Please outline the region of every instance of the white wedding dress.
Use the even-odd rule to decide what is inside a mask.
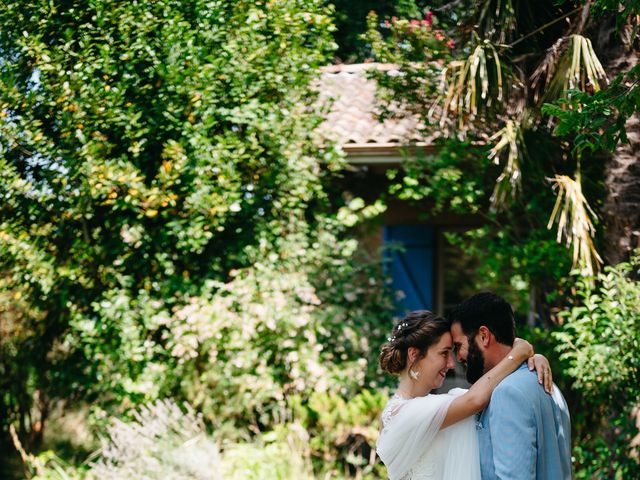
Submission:
[[[383,428],[375,449],[386,466],[390,480],[480,480],[479,453],[474,415],[443,429],[439,430],[450,404],[456,396],[464,394],[467,390],[456,388],[445,394],[433,394],[408,400],[396,395],[391,398],[384,410],[382,416]]]

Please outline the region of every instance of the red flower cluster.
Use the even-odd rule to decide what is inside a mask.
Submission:
[[[424,24],[430,27],[431,25],[432,27],[433,19],[433,15],[431,11],[429,11],[425,14],[425,18],[423,21]]]
[[[425,28],[430,29],[432,28],[434,19],[433,14],[430,10],[425,13],[424,19],[420,20],[416,19],[412,19],[408,21],[409,24],[406,30],[410,33],[417,29]],[[446,45],[451,49],[455,48],[455,40],[447,38],[442,30],[438,29],[438,30],[433,31],[433,36],[437,41],[444,42],[446,41]],[[384,28],[391,28],[398,22],[398,18],[396,16],[392,16],[390,21],[386,20],[382,23]]]
[[[431,11],[429,11],[425,14],[425,18],[423,20],[413,19],[408,22],[413,27],[425,27],[430,28],[433,24],[433,15]],[[397,23],[398,19],[395,15],[391,17],[391,23],[387,19],[383,23],[384,28],[390,28],[393,24]]]

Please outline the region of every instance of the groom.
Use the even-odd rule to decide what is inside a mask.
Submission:
[[[554,384],[552,395],[547,394],[538,382],[536,373],[529,370],[524,362],[516,371],[503,380],[493,392],[490,403],[479,415],[476,425],[480,450],[481,475],[483,480],[503,479],[508,480],[571,480],[570,420],[567,405],[558,388]],[[515,335],[515,324],[512,309],[504,299],[492,293],[487,292],[474,295],[457,306],[451,316],[452,324],[451,330],[454,346],[458,360],[466,365],[467,381],[473,383],[509,354]]]

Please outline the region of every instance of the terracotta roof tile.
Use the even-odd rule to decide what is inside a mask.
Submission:
[[[415,116],[409,115],[398,118],[385,119],[383,123],[377,118],[376,111],[378,103],[375,96],[376,86],[374,81],[366,78],[365,70],[374,68],[394,74],[397,70],[395,65],[372,63],[349,65],[334,65],[323,68],[319,84],[321,101],[330,103],[330,109],[326,119],[321,128],[321,133],[340,144],[345,151],[366,147],[375,148],[386,148],[403,145],[421,140],[418,131],[420,124]]]

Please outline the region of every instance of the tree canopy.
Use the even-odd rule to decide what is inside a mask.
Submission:
[[[4,333],[0,341],[3,394],[0,404],[3,426],[13,423],[38,436],[56,399],[92,403],[97,421],[102,409],[112,406],[117,410],[164,395],[190,400],[222,432],[227,424],[259,430],[278,420],[293,395],[306,400],[311,392],[351,393],[376,368],[365,359],[370,352],[358,333],[374,340],[381,330],[368,319],[391,311],[382,286],[376,293],[354,287],[358,275],[369,281],[366,265],[351,262],[358,243],[341,235],[352,223],[344,219],[376,214],[376,207],[328,195],[342,160],[333,147],[314,133],[323,116],[312,83],[333,52],[331,10],[322,2],[159,1],[155,2],[77,1],[65,3],[9,1],[0,12],[0,197],[0,285]],[[249,435],[229,428],[236,436]]]

